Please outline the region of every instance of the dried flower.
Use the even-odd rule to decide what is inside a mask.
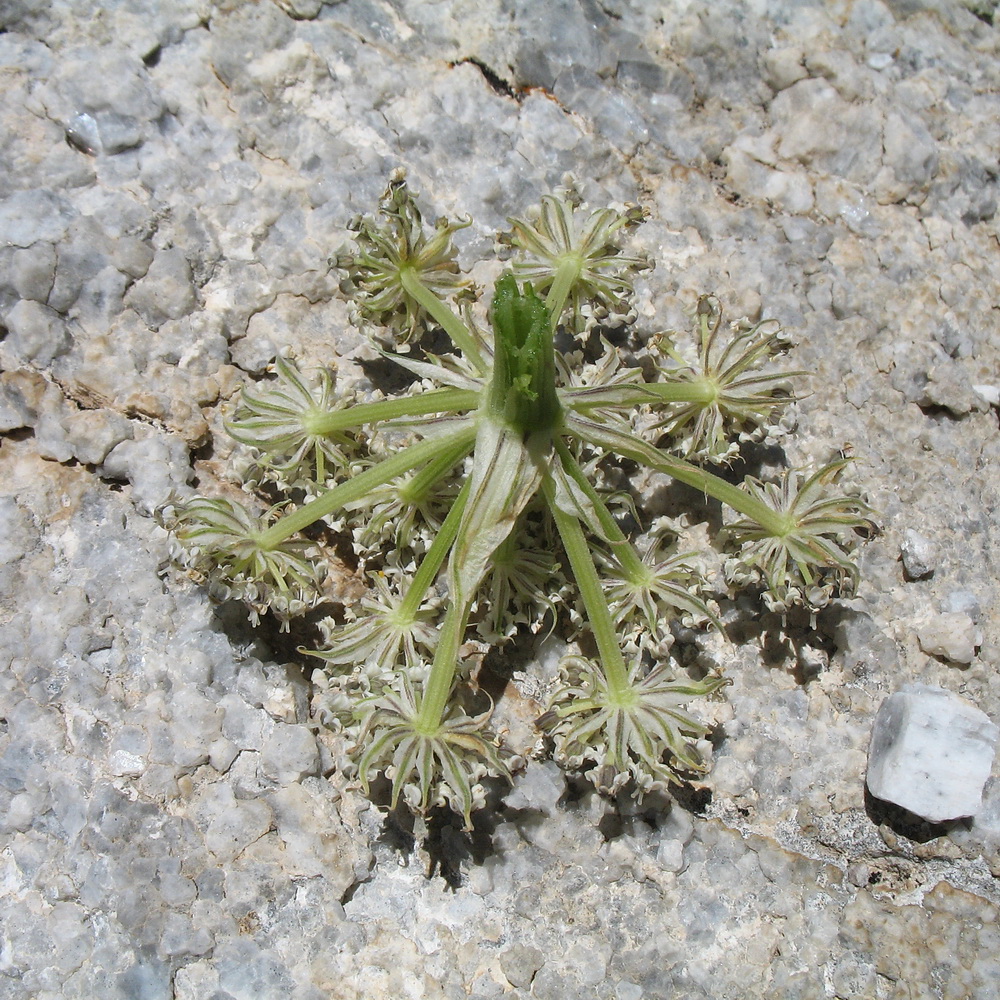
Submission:
[[[279,356],[274,365],[277,378],[255,390],[243,388],[234,418],[224,425],[234,439],[260,451],[265,465],[293,483],[304,479],[319,484],[325,483],[328,477],[348,464],[344,449],[353,447],[354,441],[341,431],[329,428],[337,424],[329,416],[348,407],[354,402],[350,395],[336,396],[334,376],[329,370],[320,370],[312,382],[306,379],[293,360]]]
[[[625,232],[644,220],[644,212],[635,205],[622,211],[603,209],[584,214],[576,189],[570,187],[543,199],[536,219],[509,218],[512,232],[499,236],[499,244],[516,248],[522,255],[513,265],[515,275],[531,283],[537,291],[548,293],[546,304],[556,321],[562,317],[564,304],[568,304],[571,318],[569,324],[574,332],[581,333],[598,321],[614,327],[632,318],[628,301],[632,291],[632,274],[653,266],[646,256],[623,253],[621,239]]]
[[[285,620],[301,613],[316,603],[325,572],[320,562],[313,557],[311,542],[297,538],[288,538],[277,544],[267,543],[265,532],[280,507],[271,508],[263,517],[254,516],[243,506],[230,500],[195,497],[185,502],[169,504],[159,511],[160,521],[170,528],[180,545],[176,554],[197,577],[208,584],[220,599],[243,599],[254,610],[255,618],[269,608]]]
[[[510,778],[509,772],[492,741],[482,735],[493,709],[472,718],[454,704],[434,727],[427,727],[422,719],[421,701],[409,676],[401,674],[396,686],[364,704],[364,725],[358,741],[364,749],[358,764],[362,784],[367,792],[372,779],[384,770],[392,783],[391,807],[395,808],[402,794],[410,807],[419,812],[446,802],[464,817],[466,828],[471,829],[471,812],[483,804],[484,794],[480,782],[488,775]]]
[[[555,741],[557,759],[573,770],[587,771],[600,790],[613,794],[632,778],[640,795],[679,781],[678,770],[700,771],[704,769],[690,742],[705,735],[707,728],[679,707],[695,698],[709,695],[729,682],[715,677],[699,681],[679,680],[671,674],[666,663],[646,672],[641,651],[637,649],[628,672],[628,685],[618,691],[598,663],[583,657],[568,657],[563,664],[564,682],[553,695],[548,710],[538,723]]]
[[[378,207],[385,223],[364,217],[354,222],[356,249],[342,248],[334,258],[334,264],[346,272],[353,296],[362,317],[385,327],[405,343],[424,330],[429,318],[437,320],[439,298],[451,293],[469,294],[472,284],[461,276],[452,239],[453,233],[470,225],[471,219],[453,223],[444,218],[438,220],[431,235],[425,230],[421,213],[406,183],[404,170],[396,170]]]
[[[797,371],[770,371],[765,366],[774,357],[788,348],[781,331],[773,320],[735,329],[731,337],[720,343],[721,309],[715,296],[700,296],[697,307],[698,360],[687,364],[674,348],[659,340],[658,344],[678,365],[660,369],[662,380],[649,389],[665,402],[674,401],[667,417],[658,424],[670,440],[672,449],[690,459],[706,459],[719,465],[730,462],[739,454],[739,442],[761,439],[768,424],[793,397],[789,389],[789,380],[806,373]]]
[[[849,461],[842,459],[826,465],[803,481],[802,473],[788,472],[779,484],[767,483],[748,477],[744,486],[748,494],[779,516],[766,526],[753,518],[743,518],[727,525],[726,532],[731,542],[742,547],[739,556],[728,568],[734,580],[745,580],[746,575],[762,579],[767,589],[767,601],[773,609],[782,611],[796,603],[815,610],[824,606],[835,590],[851,594],[857,584],[858,571],[850,555],[858,531],[875,531],[872,509],[857,496],[833,493],[828,489]]]

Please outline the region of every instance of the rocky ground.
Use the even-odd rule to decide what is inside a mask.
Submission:
[[[943,687],[1000,722],[1000,268],[1000,41],[993,3],[938,0],[699,2],[476,0],[125,0],[0,1],[0,577],[0,998],[267,1000],[498,997],[619,1000],[703,998],[996,998],[1000,989],[1000,764],[972,818],[925,823],[865,793],[866,754],[877,707],[906,683]],[[220,422],[230,399],[283,349],[311,364],[351,365],[371,356],[327,264],[353,214],[372,210],[392,168],[403,165],[432,214],[472,214],[460,246],[466,264],[491,255],[493,233],[571,173],[592,205],[637,200],[651,215],[635,240],[658,264],[639,289],[639,330],[678,328],[699,292],[716,293],[732,316],[776,317],[794,340],[793,364],[813,373],[781,452],[795,467],[853,453],[852,479],[878,509],[883,532],[864,546],[859,595],[809,620],[783,621],[747,602],[731,639],[702,642],[734,681],[720,707],[713,772],[674,800],[606,802],[540,760],[466,837],[446,819],[425,830],[386,820],[337,770],[337,738],[310,726],[310,675],[275,629],[252,630],[238,608],[219,606],[169,564],[167,536],[150,515],[172,492],[217,485],[232,459]],[[662,481],[633,484],[653,515],[672,502]]]

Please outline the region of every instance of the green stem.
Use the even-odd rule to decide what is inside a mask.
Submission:
[[[596,390],[590,387],[579,387],[562,390],[560,394],[565,406],[575,412],[586,414],[591,410],[605,408],[611,405],[618,410],[645,405],[655,405],[674,403],[694,403],[709,405],[715,401],[718,395],[717,387],[705,381],[694,382],[642,383],[631,387],[632,395],[628,395],[630,386],[617,387],[611,396],[611,390]]]
[[[709,495],[755,521],[767,534],[781,538],[788,532],[788,522],[786,517],[731,483],[688,462],[665,453],[630,433],[614,430],[576,414],[571,414],[566,421],[566,429],[581,440],[629,459],[656,471],[664,473]]]
[[[550,312],[552,329],[555,330],[570,292],[580,276],[582,262],[578,255],[566,255],[561,259],[545,300],[545,306]]]
[[[612,615],[602,588],[595,564],[578,518],[560,509],[555,500],[555,487],[550,474],[543,479],[542,487],[558,530],[583,602],[594,637],[612,701],[625,701],[631,688],[627,667],[620,646]]]
[[[449,306],[424,284],[414,270],[409,267],[403,267],[400,271],[400,282],[406,293],[419,303],[427,312],[448,334],[454,343],[476,367],[480,373],[485,373],[487,369],[478,345],[469,330]]]
[[[431,735],[439,730],[458,667],[458,658],[473,600],[491,566],[492,555],[513,530],[515,522],[536,491],[539,475],[537,471],[541,458],[532,454],[518,435],[483,418],[478,426],[472,475],[468,479],[470,494],[451,551],[448,579],[450,601],[438,637],[438,644],[417,712],[416,725],[422,734]]]
[[[716,384],[703,376],[695,379],[671,382],[658,382],[644,384],[642,388],[647,394],[645,400],[636,398],[638,403],[644,402],[650,403],[649,394],[655,395],[657,402],[672,403],[676,402],[712,404],[718,396],[718,388]]]
[[[472,598],[462,599],[456,596],[448,608],[440,630],[438,644],[427,681],[424,686],[419,709],[414,724],[417,731],[430,735],[438,731],[451,692],[458,663],[458,654],[465,631]]]
[[[410,396],[354,405],[347,408],[311,417],[305,429],[311,434],[327,435],[369,424],[398,418],[475,409],[480,403],[480,391],[447,388],[433,390]]]
[[[257,541],[260,548],[265,550],[278,547],[283,541],[322,518],[330,515],[346,504],[361,498],[372,489],[402,475],[429,460],[437,457],[443,450],[458,446],[460,441],[470,448],[475,439],[475,427],[471,420],[449,436],[436,436],[416,443],[305,504],[293,513],[282,518],[258,536]]]
[[[470,448],[463,442],[458,442],[455,446],[443,452],[410,478],[408,482],[401,485],[399,492],[402,499],[411,506],[417,506],[425,501],[436,484],[443,478],[463,459],[468,455]]]
[[[402,620],[414,620],[426,593],[436,578],[458,532],[464,510],[469,494],[471,481],[467,479],[435,537],[433,542],[423,558],[399,607],[399,614]]]
[[[639,584],[645,579],[648,571],[634,547],[619,526],[598,493],[589,481],[564,441],[557,440],[556,447],[564,468],[585,494],[593,506],[601,528],[611,545],[615,556],[630,583]]]

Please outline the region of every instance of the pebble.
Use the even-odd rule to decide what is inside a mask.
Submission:
[[[532,761],[516,780],[513,788],[505,799],[507,806],[514,809],[527,809],[550,815],[558,808],[559,801],[565,791],[565,781],[562,770],[552,761]]]
[[[78,213],[68,201],[51,190],[42,188],[14,192],[0,202],[0,246],[29,247],[38,242],[55,242],[61,239]]]
[[[261,770],[264,775],[283,785],[290,785],[309,775],[317,773],[319,766],[319,753],[315,737],[307,727],[302,725],[289,725],[278,723],[264,743],[261,753]]]
[[[45,366],[68,351],[72,342],[71,335],[63,317],[46,305],[30,299],[22,299],[3,314],[3,323],[8,332],[2,345],[4,355],[9,356],[8,367],[14,367],[19,363],[34,363],[39,366]]]
[[[180,437],[140,424],[135,427],[134,439],[124,440],[111,449],[101,467],[103,474],[114,480],[129,480],[133,486],[135,499],[142,509],[150,513],[172,496],[183,491],[192,473],[187,463],[188,448]]]
[[[920,623],[917,628],[917,637],[921,650],[930,655],[940,657],[957,664],[966,665],[971,663],[983,641],[983,635],[969,615],[963,611],[943,613],[931,616]]]
[[[167,320],[179,318],[193,311],[197,303],[197,299],[190,266],[182,250],[176,246],[157,253],[144,276],[132,288],[126,298],[127,304],[136,310],[151,327],[156,328]]]
[[[930,577],[934,572],[939,556],[936,545],[929,539],[913,529],[906,529],[903,541],[900,546],[900,552],[907,577],[914,580]]]
[[[1000,730],[985,714],[969,702],[941,688],[918,684],[905,686],[884,701],[876,714],[869,750],[867,774],[867,786],[874,797],[896,804],[931,822],[937,823],[975,815],[981,807],[983,787],[989,775]]]
[[[73,146],[90,155],[113,155],[140,146],[145,138],[141,123],[134,117],[113,112],[104,112],[93,115],[83,112],[74,115],[66,127],[66,138]]]

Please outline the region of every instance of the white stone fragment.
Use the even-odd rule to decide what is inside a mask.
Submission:
[[[895,111],[887,115],[883,133],[883,161],[885,166],[876,179],[875,192],[877,200],[883,205],[902,200],[928,185],[936,172],[939,158],[935,141],[925,126],[914,116],[904,117]]]
[[[989,775],[1000,730],[984,713],[967,701],[943,689],[914,683],[889,696],[880,706],[874,723],[868,758],[867,786],[875,797],[898,805],[931,822],[940,822],[975,815],[981,806],[983,787]]]
[[[215,769],[221,773],[227,772],[240,752],[239,748],[229,740],[224,737],[219,737],[209,746],[209,762]]]
[[[12,796],[6,815],[3,820],[3,827],[7,830],[14,830],[23,831],[28,829],[38,814],[37,804],[31,794],[27,792],[21,792]]]
[[[222,865],[231,862],[248,846],[265,835],[272,826],[274,818],[272,810],[265,802],[258,800],[237,800],[229,786],[225,784],[206,804],[205,810],[208,824],[205,834],[205,846]]]
[[[973,390],[990,406],[995,407],[1000,407],[1000,386],[987,384],[977,384],[972,386]]]
[[[884,52],[872,54],[867,61],[867,65],[877,71],[881,71],[892,65],[894,61],[894,57],[890,53]]]
[[[108,765],[111,773],[118,776],[129,777],[139,776],[145,771],[150,747],[148,734],[139,726],[126,726],[119,731],[110,743]]]
[[[904,538],[900,548],[900,552],[906,574],[912,579],[919,579],[929,576],[934,572],[939,555],[936,547],[932,541],[913,529],[907,529],[904,533]]]
[[[771,49],[763,54],[761,61],[761,66],[764,79],[775,91],[783,90],[800,80],[806,77],[808,73],[804,65],[804,50],[799,47],[784,47]]]
[[[176,319],[193,311],[197,303],[197,296],[193,282],[190,265],[179,246],[158,251],[145,276],[133,285],[127,297],[129,305],[137,311],[150,326],[157,328],[168,319]]]
[[[684,846],[679,840],[663,840],[658,844],[656,858],[659,866],[666,872],[679,873],[684,867],[683,850]]]
[[[195,928],[190,919],[178,913],[168,912],[165,917],[157,952],[162,959],[191,955],[200,956],[211,950],[214,942],[210,934],[203,928]]]
[[[67,351],[72,341],[66,322],[57,312],[46,305],[32,300],[21,300],[4,313],[3,322],[8,332],[4,349],[6,366],[15,367],[19,358],[22,363],[34,361],[39,366],[47,365]]]
[[[139,424],[135,429],[135,440],[123,440],[110,451],[101,468],[101,473],[109,478],[132,481],[134,500],[143,512],[151,513],[176,492],[182,491],[191,474],[187,444],[179,436]]]
[[[744,763],[731,756],[725,756],[718,760],[713,770],[713,784],[720,793],[729,796],[734,796],[744,794],[750,789],[752,782],[752,776]]]
[[[740,149],[734,144],[723,153],[722,159],[727,169],[727,182],[744,197],[765,199],[786,212],[794,214],[805,214],[813,208],[814,200],[812,187],[805,172],[788,169],[773,169],[762,162],[751,152]]]
[[[548,761],[540,762],[532,761],[522,774],[516,779],[514,787],[506,797],[506,803],[510,808],[536,810],[550,816],[557,809],[557,804],[566,790],[565,779],[561,770],[554,762]]]
[[[978,622],[982,614],[982,608],[978,598],[973,591],[965,589],[954,590],[946,596],[942,603],[942,611],[947,612],[961,612],[966,614],[974,621]]]
[[[982,644],[983,636],[970,616],[963,612],[951,612],[932,616],[920,624],[917,629],[917,636],[920,647],[927,654],[943,658],[958,664],[967,665],[974,659],[976,649]]]
[[[298,781],[307,775],[317,773],[319,768],[319,752],[314,735],[306,726],[278,724],[274,729],[271,735],[264,744],[261,754],[261,771],[268,777],[276,781],[281,785],[288,785]]]

